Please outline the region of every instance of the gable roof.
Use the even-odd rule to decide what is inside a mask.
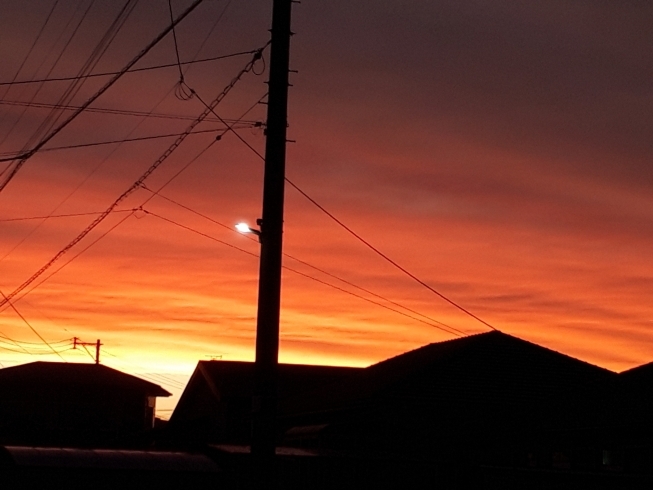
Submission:
[[[200,361],[189,381],[174,411],[166,428],[168,434],[174,439],[193,444],[208,442],[244,442],[249,440],[254,380],[254,363],[233,361]],[[345,379],[360,371],[360,368],[288,364],[280,364],[278,368],[277,393],[280,400],[312,389]]]
[[[228,398],[236,398],[251,397],[254,383],[254,363],[238,361],[200,361],[192,375],[170,419],[171,424],[180,416],[181,412],[191,408],[195,402],[194,397],[197,391],[208,389],[216,401]],[[360,371],[360,368],[291,364],[279,364],[278,371],[277,394],[280,399],[346,378]]]
[[[623,371],[619,375],[620,379],[626,380],[633,383],[649,383],[653,384],[653,362],[645,364]]]
[[[45,362],[41,361],[0,369],[0,390],[32,390],[40,388],[69,387],[87,387],[118,388],[124,390],[141,392],[147,396],[167,397],[172,395],[158,385],[100,364]]]
[[[474,416],[473,411],[480,406],[488,412],[508,410],[512,407],[536,404],[540,401],[584,385],[599,384],[615,379],[616,373],[498,331],[484,333],[438,343],[433,343],[378,363],[362,370],[360,374],[337,385],[288,399],[281,405],[281,412],[288,416],[334,412],[365,407],[379,407],[379,400],[406,405],[405,400],[436,405],[443,411]]]

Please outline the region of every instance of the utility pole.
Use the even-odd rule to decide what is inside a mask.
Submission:
[[[85,346],[95,346],[95,356],[94,360],[96,365],[100,363],[100,352],[101,342],[98,338],[96,342],[82,342],[79,338],[75,337],[73,339],[73,349],[77,349],[77,346],[81,346],[88,352]]]
[[[254,393],[252,404],[252,432],[251,453],[255,488],[266,489],[276,488],[276,467],[275,462],[276,434],[277,386],[282,250],[287,114],[289,72],[290,26],[292,0],[273,0],[270,66],[267,120],[262,218],[259,222],[261,250],[260,257]]]

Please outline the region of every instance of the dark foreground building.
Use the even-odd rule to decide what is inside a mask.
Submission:
[[[35,362],[0,370],[0,445],[85,447],[137,447],[146,443],[149,433],[153,428],[156,398],[171,396],[168,392],[157,385],[102,365],[69,363]]]
[[[653,447],[651,437],[651,368],[620,375],[498,331],[428,345],[366,368],[343,373],[342,377],[321,383],[280,381],[286,389],[279,402],[279,478],[282,489],[392,489],[396,488],[489,489],[516,489],[591,488],[596,489],[653,488]],[[196,435],[205,429],[205,450],[232,478],[235,488],[248,488],[249,448],[238,442],[245,439],[252,380],[241,373],[253,371],[253,365],[236,367],[216,361],[198,369],[169,425]]]
[[[166,427],[167,443],[177,447],[191,448],[204,446],[208,444],[248,444],[250,439],[251,412],[254,381],[254,364],[249,362],[225,361],[200,361],[189,381]],[[338,382],[360,371],[360,368],[281,364],[278,371],[278,396],[280,400],[330,384]]]

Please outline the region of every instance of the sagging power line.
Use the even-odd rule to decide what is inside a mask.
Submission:
[[[0,308],[33,282],[87,235],[98,225],[124,200],[132,193],[139,188],[144,181],[171,155],[194,129],[200,123],[211,113],[216,114],[214,110],[246,73],[250,72],[258,59],[262,56],[262,52],[270,43],[266,43],[238,73],[211,103],[165,151],[149,168],[98,217],[70,242],[29,278],[3,299],[0,303]]]

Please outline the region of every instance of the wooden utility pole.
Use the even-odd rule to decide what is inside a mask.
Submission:
[[[95,342],[82,342],[79,338],[75,337],[73,339],[73,349],[77,349],[77,346],[81,346],[88,352],[85,346],[95,346],[95,364],[100,364],[100,356],[101,340],[99,339]]]
[[[252,403],[252,435],[251,454],[256,488],[276,488],[275,452],[276,443],[277,378],[278,364],[283,222],[286,142],[291,10],[292,0],[273,0],[269,86],[268,99],[262,219],[259,219],[261,251],[260,258],[254,392]]]
[[[279,320],[281,297],[281,260],[283,236],[283,209],[286,157],[286,128],[288,124],[288,77],[290,58],[290,17],[292,0],[273,0],[272,11],[272,35],[270,59],[270,71],[265,150],[265,174],[263,180],[263,217],[259,222],[260,228],[261,256],[259,269],[258,314],[256,324],[256,358],[254,368],[254,396],[252,400],[252,442],[251,451],[255,488],[276,488],[275,452],[276,448],[277,384],[277,373],[279,362]]]

